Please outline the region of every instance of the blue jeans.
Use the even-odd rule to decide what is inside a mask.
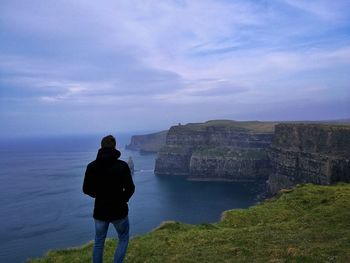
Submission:
[[[93,263],[103,263],[103,252],[105,240],[108,231],[109,223],[113,224],[118,234],[118,238],[119,240],[118,245],[115,251],[114,258],[114,263],[122,263],[124,259],[127,250],[129,239],[129,223],[128,216],[121,219],[110,222],[106,221],[103,221],[95,219],[95,228],[96,232],[94,245],[93,250]]]

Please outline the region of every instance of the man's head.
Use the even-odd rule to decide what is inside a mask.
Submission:
[[[101,147],[104,148],[116,148],[116,139],[111,135],[109,135],[107,136],[103,138],[102,137],[101,143]]]

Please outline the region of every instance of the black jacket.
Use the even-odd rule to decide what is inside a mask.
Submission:
[[[95,198],[95,201],[93,217],[98,220],[111,221],[123,218],[128,215],[128,207],[127,203],[134,192],[135,188],[131,175],[129,167],[127,163],[119,159],[121,154],[118,150],[110,148],[101,148],[98,152],[96,160],[88,164],[85,175],[83,186],[83,192],[91,197]]]

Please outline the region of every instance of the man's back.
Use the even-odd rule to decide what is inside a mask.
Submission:
[[[120,154],[118,150],[110,148],[101,148],[98,153],[96,160],[90,163],[87,167],[83,187],[83,192],[95,198],[94,217],[96,219],[110,221],[116,220],[125,217],[128,213],[128,208],[127,203],[134,192],[135,188],[132,179],[130,170],[126,162],[119,160]]]

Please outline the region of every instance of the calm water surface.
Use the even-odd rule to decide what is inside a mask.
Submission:
[[[81,190],[86,165],[95,158],[99,144],[100,136],[76,137],[6,140],[0,140],[0,219],[1,223],[0,234],[0,262],[8,263],[24,262],[26,258],[42,256],[48,249],[57,249],[81,245],[93,239],[94,235],[94,223],[92,217],[93,199],[83,194]],[[138,153],[125,150],[123,146],[129,141],[130,136],[122,135],[118,137],[122,155],[121,159],[127,160],[129,156],[133,157],[136,171],[134,177],[136,191],[129,204],[130,210],[131,234],[135,236],[149,231],[158,226],[164,220],[174,220],[189,223],[206,223],[218,221],[222,212],[229,209],[247,207],[255,203],[258,187],[252,184],[221,182],[199,182],[187,181],[181,177],[155,176],[153,171],[155,155],[142,155]],[[110,227],[109,236],[115,237],[114,229]]]

